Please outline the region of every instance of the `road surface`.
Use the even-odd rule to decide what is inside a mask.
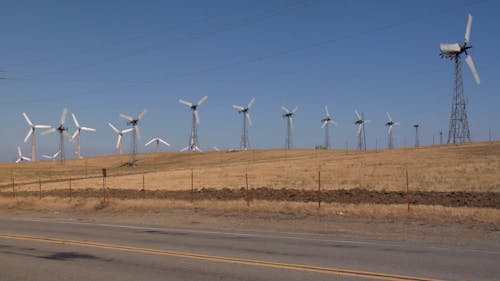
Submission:
[[[496,249],[487,250],[464,248],[456,246],[439,247],[416,243],[410,244],[353,240],[340,240],[331,235],[323,235],[259,232],[226,232],[213,230],[168,228],[110,224],[89,223],[67,220],[18,218],[14,219],[0,218],[0,280],[216,280],[436,280],[497,280],[500,275],[500,251]]]

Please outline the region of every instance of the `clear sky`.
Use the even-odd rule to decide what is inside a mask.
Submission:
[[[194,102],[205,94],[209,98],[200,108],[199,142],[203,150],[238,148],[241,134],[241,117],[230,105],[247,103],[253,97],[257,98],[250,114],[254,124],[249,130],[251,147],[258,149],[284,148],[286,123],[281,116],[281,106],[300,106],[294,120],[294,143],[296,148],[310,148],[323,143],[324,131],[320,128],[326,104],[340,126],[331,129],[332,145],[336,149],[356,148],[355,108],[373,121],[366,130],[368,149],[387,147],[386,110],[402,125],[394,128],[395,147],[414,145],[414,123],[421,122],[421,144],[428,145],[439,141],[439,130],[447,135],[454,75],[452,62],[439,58],[439,43],[444,42],[463,42],[467,13],[474,16],[471,35],[472,55],[482,83],[477,87],[464,63],[463,71],[472,141],[482,141],[500,138],[499,55],[495,52],[500,44],[500,1],[396,1],[271,0],[151,1],[2,1],[0,11],[0,76],[8,79],[0,79],[0,119],[3,123],[0,135],[0,161],[11,161],[17,158],[16,146],[21,145],[25,155],[30,156],[30,142],[22,143],[29,127],[20,113],[26,112],[34,123],[56,125],[64,107],[77,116],[81,124],[98,130],[81,135],[83,156],[115,153],[116,134],[106,124],[111,122],[123,129],[126,123],[118,114],[138,115],[145,107],[149,110],[142,121],[141,151],[153,151],[153,147],[144,148],[144,142],[158,135],[173,145],[166,151],[177,151],[188,144],[192,116],[188,108],[178,103],[179,98]],[[38,156],[58,151],[58,137],[54,135],[38,136]],[[66,155],[72,159],[76,146],[68,141]],[[72,134],[75,126],[69,117],[67,123]],[[130,140],[127,136],[123,146],[128,150]]]

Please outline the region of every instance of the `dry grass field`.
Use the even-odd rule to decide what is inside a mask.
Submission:
[[[461,191],[470,192],[500,192],[500,142],[478,143],[364,152],[336,150],[329,151],[315,150],[264,150],[233,152],[178,153],[174,152],[138,155],[138,164],[135,168],[124,165],[128,159],[127,155],[95,157],[83,160],[68,160],[64,166],[54,162],[45,162],[10,164],[0,164],[0,192],[10,192],[13,177],[17,191],[37,191],[41,180],[44,190],[67,189],[69,177],[73,189],[93,188],[97,189],[102,186],[101,168],[107,168],[106,187],[113,189],[142,189],[144,179],[146,190],[191,190],[191,175],[193,175],[193,185],[194,189],[209,188],[222,188],[239,189],[245,186],[245,171],[247,172],[249,188],[265,187],[275,189],[295,189],[316,190],[318,185],[318,170],[321,170],[321,186],[323,190],[354,189],[362,189],[374,191],[404,191],[406,187],[405,169],[408,169],[410,190],[426,192],[432,191],[445,192]]]

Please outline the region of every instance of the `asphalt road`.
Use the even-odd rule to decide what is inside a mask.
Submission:
[[[387,242],[338,240],[333,236],[302,234],[255,232],[220,232],[215,230],[183,229],[88,223],[66,220],[16,219],[0,218],[0,280],[222,280],[435,280],[497,280],[500,275],[500,252],[496,249],[484,250],[455,247],[438,247],[415,243],[411,245]]]

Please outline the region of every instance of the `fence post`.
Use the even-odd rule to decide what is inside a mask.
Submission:
[[[410,210],[410,199],[409,188],[409,184],[408,169],[406,168],[405,167],[406,184],[406,191],[407,207],[407,211],[409,214]]]
[[[249,194],[248,178],[247,167],[245,170],[245,175],[246,191],[246,195],[247,207],[249,207],[249,199],[250,201]]]

